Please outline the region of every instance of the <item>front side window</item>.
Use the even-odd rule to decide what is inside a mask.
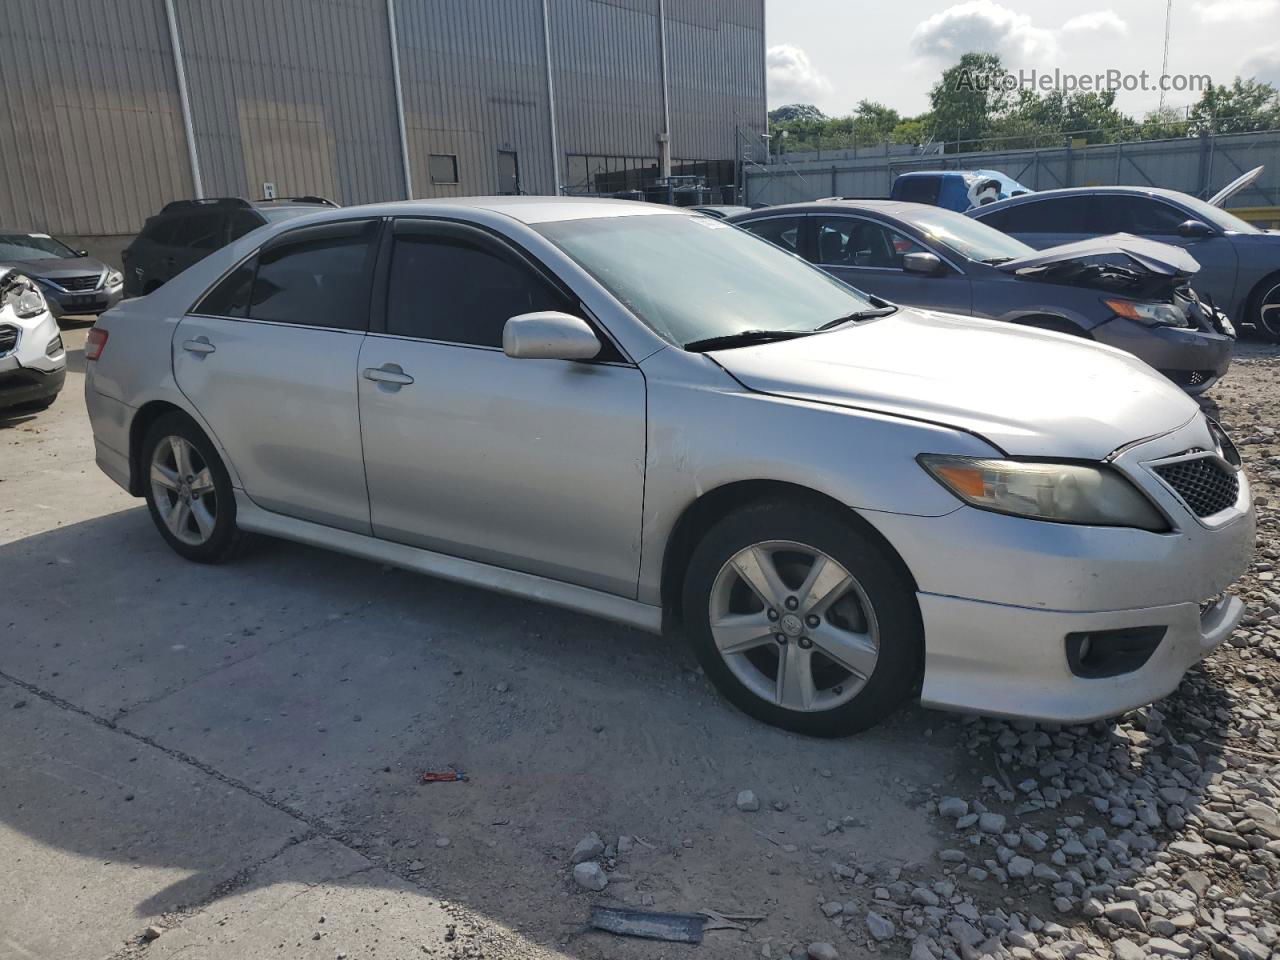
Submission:
[[[26,260],[64,259],[77,257],[76,253],[64,244],[48,235],[34,234],[0,234],[0,260],[9,261]]]
[[[326,224],[298,229],[296,238],[287,233],[260,251],[248,314],[252,319],[351,330],[365,329],[367,323],[371,282],[376,249],[377,220],[351,223]]]
[[[703,215],[648,213],[545,223],[534,227],[579,264],[657,334],[677,345],[754,330],[807,332],[829,322],[873,309],[873,304],[860,293],[821,270],[745,230]]]
[[[1163,201],[1148,197],[1128,195],[1114,195],[1104,198],[1104,205],[1109,219],[1101,233],[1122,232],[1146,236],[1177,235],[1179,225],[1189,218],[1184,212]]]
[[[772,217],[743,224],[743,228],[760,237],[790,252],[799,252],[801,229],[803,217]]]
[[[828,217],[816,220],[817,262],[824,266],[902,269],[902,257],[909,252],[927,252],[924,248],[899,232],[879,223],[855,217]]]
[[[389,334],[467,345],[501,347],[504,326],[510,317],[537,311],[566,309],[565,298],[540,275],[515,255],[485,243],[476,243],[451,235],[405,233],[396,236],[391,261],[386,323]]]

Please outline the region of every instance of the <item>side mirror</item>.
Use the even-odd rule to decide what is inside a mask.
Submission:
[[[503,348],[506,355],[513,358],[538,359],[584,360],[596,357],[601,349],[601,344],[596,334],[585,321],[578,317],[556,311],[541,311],[511,317],[505,324],[503,334]]]
[[[913,252],[903,255],[903,269],[907,272],[925,275],[938,275],[944,271],[944,264],[936,254],[925,252]]]
[[[1199,220],[1192,219],[1183,222],[1178,226],[1177,231],[1180,236],[1190,238],[1204,238],[1216,235],[1215,231],[1207,224]]]

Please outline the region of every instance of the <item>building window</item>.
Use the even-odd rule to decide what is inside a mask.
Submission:
[[[429,158],[429,172],[431,182],[437,184],[458,184],[457,159],[456,155],[448,155],[432,154]]]

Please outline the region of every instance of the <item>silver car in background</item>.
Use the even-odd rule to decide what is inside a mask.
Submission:
[[[1169,693],[1187,669],[1231,633],[1243,604],[1223,591],[1246,566],[1255,541],[1250,489],[1231,443],[1188,397],[1128,353],[1062,335],[875,303],[800,259],[719,220],[667,207],[614,200],[499,197],[344,208],[258,231],[201,262],[155,293],[110,311],[89,334],[86,394],[100,468],[147,504],[160,534],[182,557],[207,563],[230,558],[242,531],[277,536],[588,612],[649,630],[682,629],[711,679],[730,700],[759,719],[805,733],[835,737],[873,725],[913,691],[933,706],[1074,722],[1108,716]]]

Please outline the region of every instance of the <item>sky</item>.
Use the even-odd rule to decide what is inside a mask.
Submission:
[[[1146,69],[1154,78],[1160,74],[1167,0],[1127,0],[1111,3],[1082,0],[1064,5],[1060,0],[961,0],[918,0],[908,3],[879,0],[765,0],[769,106],[811,102],[830,115],[848,114],[862,98],[879,101],[908,116],[928,109],[928,92],[944,68],[970,50],[999,53],[1006,68],[1091,75],[1113,70],[1132,75]],[[1168,73],[1172,75],[1208,74],[1214,83],[1229,83],[1236,75],[1253,76],[1280,86],[1280,0],[1173,0]],[[1157,106],[1161,93],[1156,89],[1119,91],[1116,106],[1138,116]],[[1166,106],[1185,107],[1199,98],[1199,92],[1166,92]]]

